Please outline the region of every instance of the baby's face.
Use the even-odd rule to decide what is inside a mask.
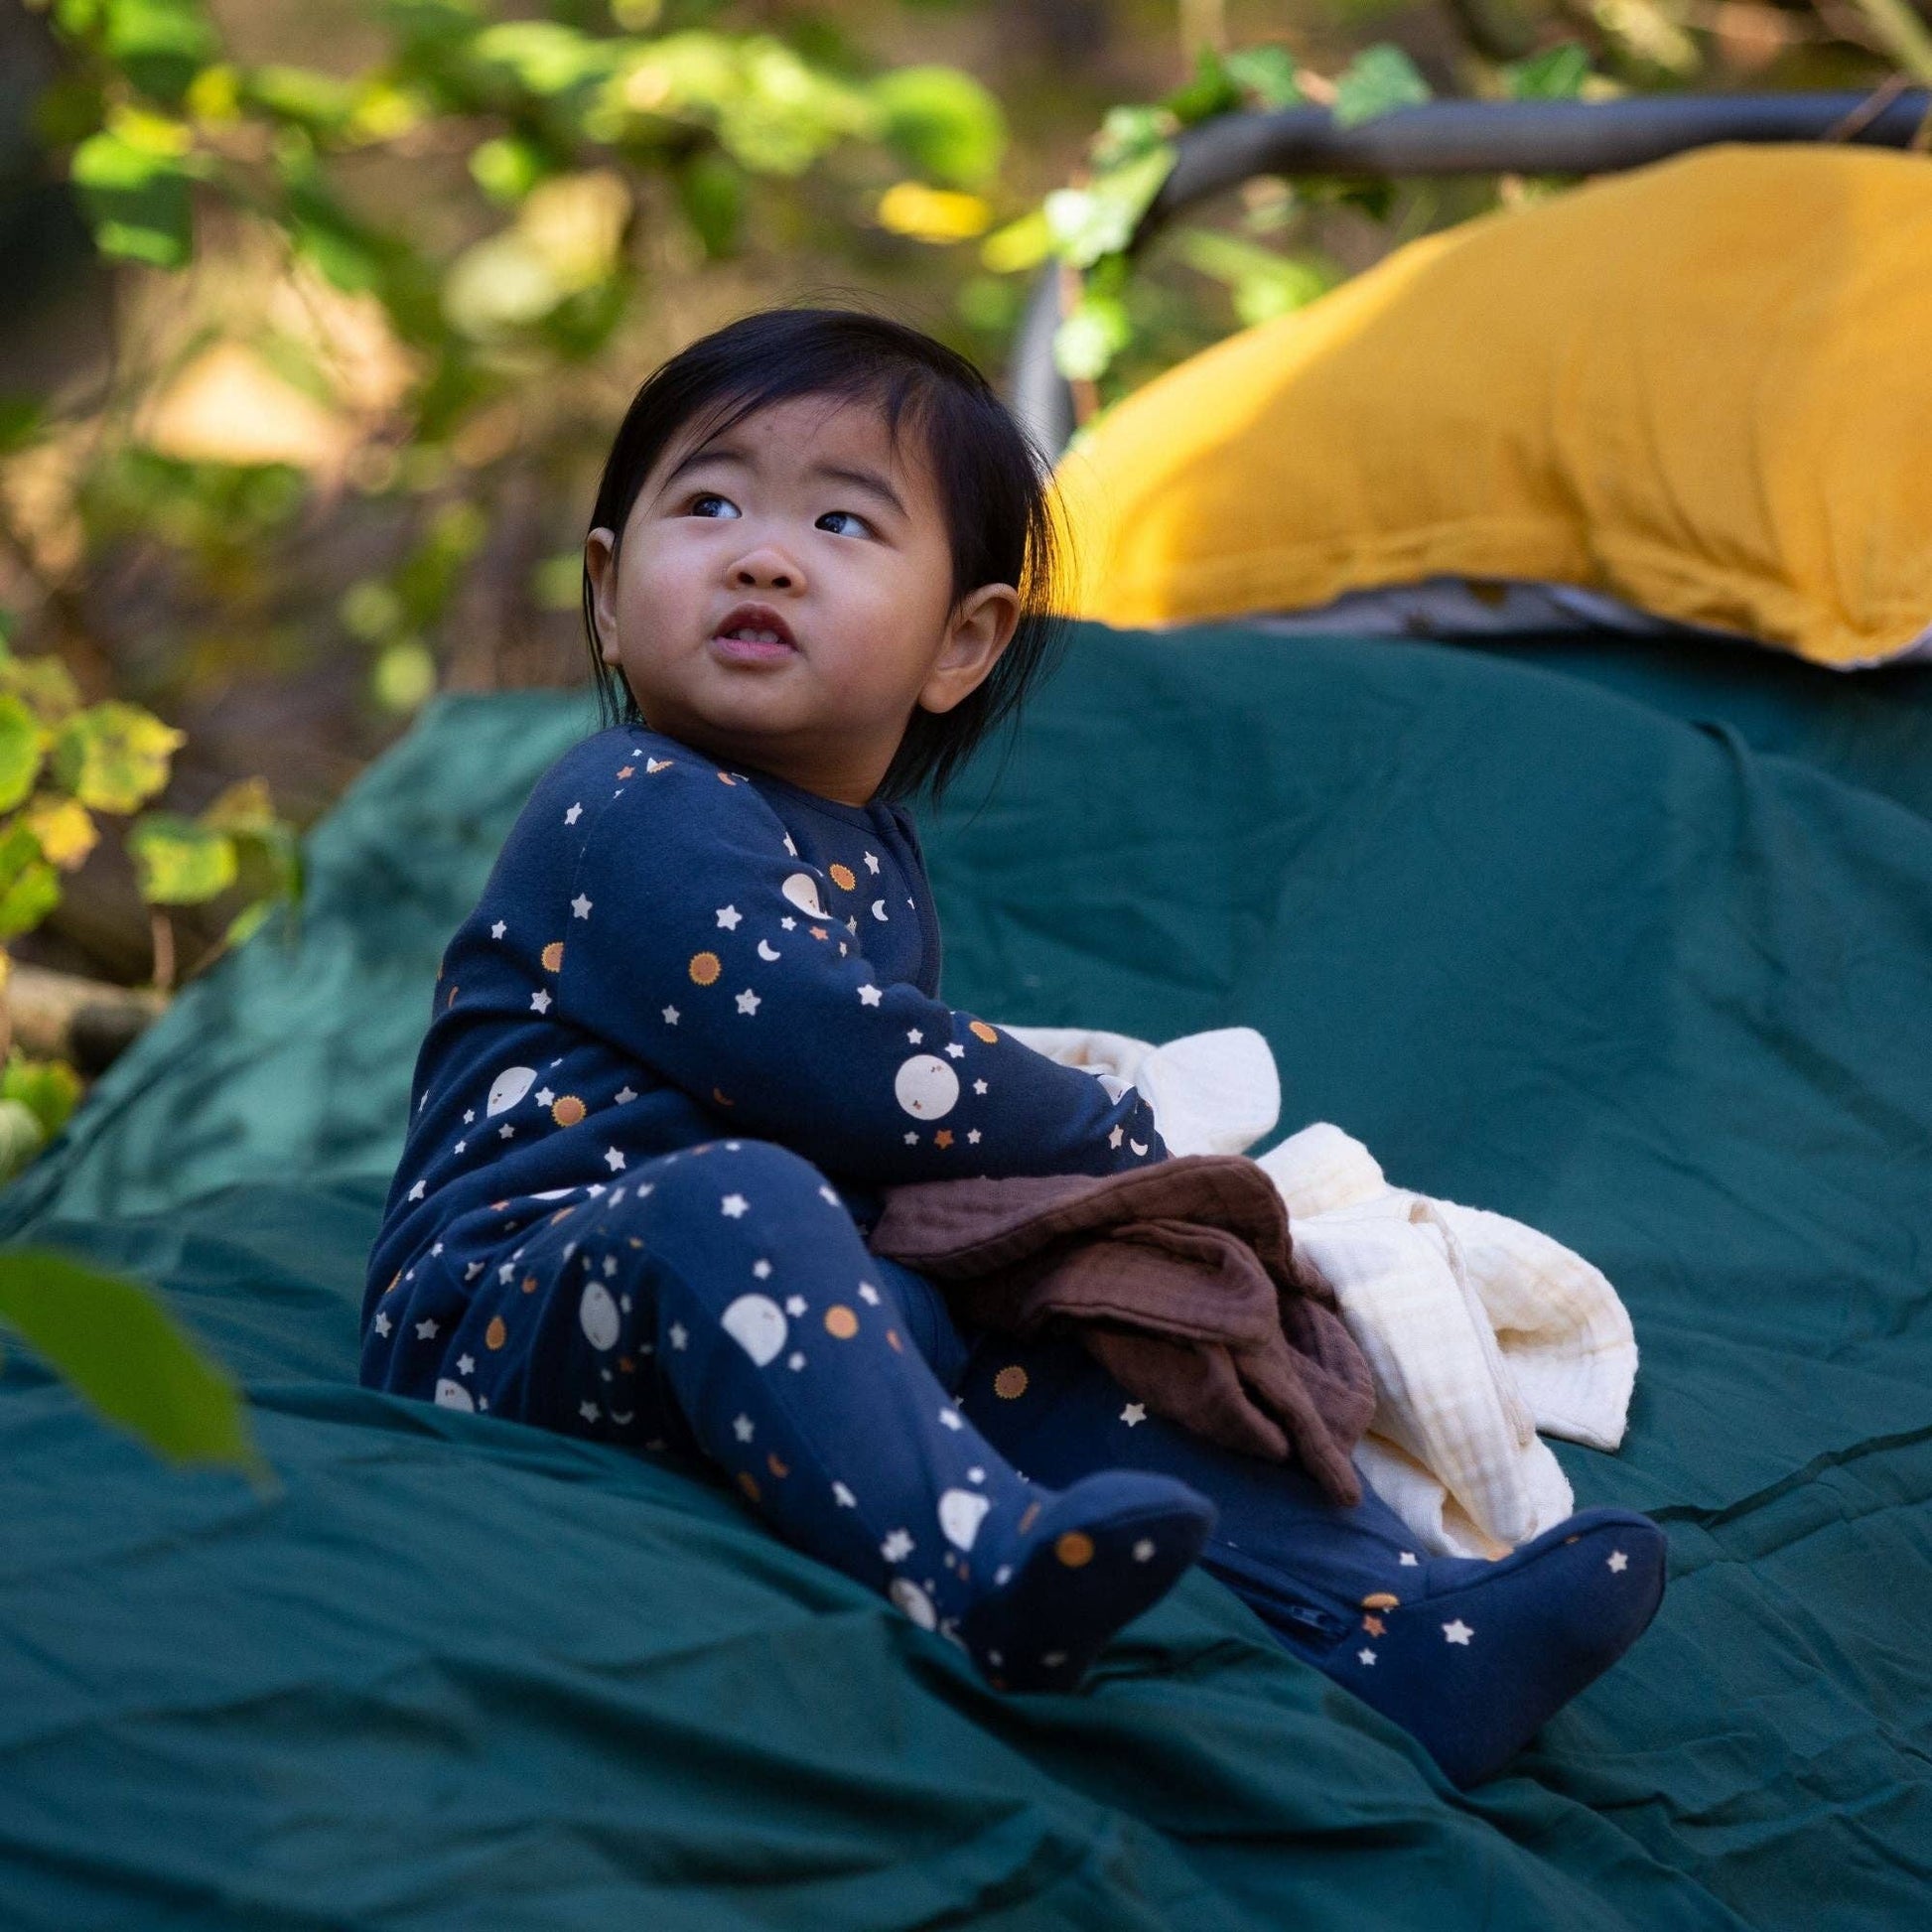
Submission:
[[[610,531],[593,531],[588,548],[604,660],[621,669],[650,726],[719,758],[751,763],[827,796],[866,803],[891,761],[915,704],[944,712],[985,678],[1011,634],[1018,602],[1008,586],[988,587],[952,611],[952,563],[943,509],[918,433],[908,430],[896,445],[880,412],[868,404],[810,395],[765,407],[708,440],[695,431],[673,440],[641,486],[612,563]]]

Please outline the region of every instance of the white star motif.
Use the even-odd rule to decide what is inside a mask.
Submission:
[[[733,1427],[737,1440],[743,1443],[748,1443],[754,1438],[755,1426],[749,1417],[741,1413],[734,1421]]]
[[[500,1265],[498,1270],[500,1282],[507,1283],[514,1277],[514,1264],[506,1262]]]
[[[688,1341],[688,1331],[679,1323],[673,1323],[668,1332],[669,1339],[673,1350],[684,1350]]]
[[[974,1091],[978,1094],[984,1095],[987,1090],[987,1082],[983,1079],[977,1079],[974,1083]]]
[[[426,1182],[420,1178],[410,1190],[406,1198],[412,1200],[424,1198]]]
[[[858,1288],[858,1294],[863,1301],[872,1306],[879,1306],[881,1299],[879,1292],[875,1286],[869,1283],[861,1282]]]
[[[481,1262],[472,1262],[465,1267],[465,1280],[470,1281],[483,1271],[484,1265]]]
[[[1143,1538],[1133,1546],[1132,1555],[1136,1562],[1145,1563],[1151,1560],[1156,1552],[1156,1545],[1152,1540]]]
[[[588,1422],[594,1422],[598,1420],[602,1412],[596,1403],[587,1399],[579,1404],[579,1415]]]
[[[565,814],[565,824],[574,825],[577,819],[582,813],[583,808],[580,801],[572,805]]]
[[[1118,1150],[1124,1137],[1124,1130],[1117,1124],[1109,1136],[1109,1146]]]
[[[741,1194],[734,1192],[721,1198],[721,1211],[727,1217],[737,1219],[748,1211],[749,1201]]]
[[[588,918],[593,902],[585,896],[581,894],[571,901],[575,916],[582,918]]]
[[[1376,1653],[1371,1649],[1365,1647],[1358,1652],[1359,1661],[1366,1666],[1372,1666],[1377,1662]]]
[[[872,1007],[876,1007],[880,1004],[881,994],[878,988],[869,983],[858,988],[859,996],[863,1004]]]
[[[900,1528],[890,1533],[881,1544],[881,1555],[890,1563],[898,1564],[914,1549],[913,1541],[904,1529]]]
[[[957,1042],[952,1042],[947,1045],[945,1049],[947,1056],[957,1059],[964,1057],[965,1048]]]
[[[508,1139],[513,1137],[515,1129],[511,1123],[505,1123],[498,1130],[499,1138]]]
[[[440,1240],[432,1245],[430,1252],[432,1256],[441,1254],[444,1250],[444,1243]]]
[[[794,1318],[802,1316],[807,1312],[808,1305],[802,1296],[793,1295],[787,1299],[785,1306],[785,1312]]]
[[[668,1006],[662,1010],[662,1017],[668,1025],[677,1026],[679,1019],[679,1011],[673,1006]]]
[[[756,992],[748,988],[742,991],[736,998],[736,1004],[740,1012],[748,1016],[755,1015],[758,1008],[761,1003]]]
[[[1620,1574],[1627,1566],[1628,1559],[1625,1553],[1619,1550],[1612,1552],[1606,1561],[1609,1569],[1614,1573]]]
[[[1129,1403],[1122,1410],[1120,1420],[1131,1428],[1139,1425],[1145,1422],[1147,1413],[1145,1405],[1141,1403]]]
[[[772,1271],[768,1259],[761,1258],[754,1263],[753,1272],[756,1278],[762,1280],[768,1278]]]
[[[475,1118],[475,1109],[467,1109],[464,1115],[464,1120],[466,1124],[470,1124],[474,1122]]]
[[[735,930],[737,924],[741,922],[743,916],[734,905],[729,904],[717,910],[716,919],[719,926],[729,930]]]
[[[532,1009],[540,1014],[546,1013],[551,1003],[551,996],[545,991],[540,989],[532,994],[530,1005]]]
[[[613,1173],[623,1170],[625,1166],[625,1157],[621,1151],[614,1147],[609,1147],[606,1151],[604,1157]]]
[[[390,1334],[392,1326],[389,1316],[384,1312],[378,1311],[374,1319],[373,1326],[378,1336],[386,1338]]]
[[[902,1138],[905,1145],[917,1145],[917,1134],[913,1131],[907,1131]]]
[[[876,855],[869,851],[864,854],[864,862],[869,872],[876,875],[880,869],[880,861]]]
[[[428,1340],[433,1339],[438,1332],[439,1325],[434,1318],[427,1318],[415,1324],[416,1335],[419,1339]]]
[[[491,937],[501,939],[506,931],[506,923],[499,919],[491,927]]]
[[[857,927],[856,915],[847,919],[846,923],[850,931],[856,933]]]
[[[780,920],[781,928],[785,930],[795,929],[797,921],[794,917],[786,916]]]
[[[795,1351],[787,1357],[787,1367],[793,1371],[800,1371],[806,1366],[806,1359],[802,1352]]]
[[[921,1030],[913,1028],[908,1030],[906,1035],[908,1042],[916,1044],[922,1042],[923,1036]]]
[[[967,1135],[968,1145],[976,1145],[982,1137],[979,1129],[971,1129]]]
[[[539,1105],[548,1108],[554,1103],[555,1096],[553,1091],[546,1087],[538,1090],[535,1097]]]
[[[819,1195],[835,1208],[841,1206],[840,1198],[828,1184],[821,1183],[818,1189]]]
[[[1419,1559],[1414,1552],[1405,1551],[1400,1554],[1399,1562],[1402,1567],[1419,1567]]]
[[[797,857],[796,848],[790,836],[786,834],[783,841],[786,852],[793,857]]]
[[[610,1279],[616,1275],[618,1268],[617,1258],[613,1256],[606,1256],[603,1262],[602,1271],[606,1279]]]
[[[839,1507],[848,1508],[856,1507],[856,1497],[842,1481],[835,1481],[832,1487],[835,1502]]]
[[[638,1097],[637,1092],[627,1084],[620,1089],[614,1097],[617,1104],[626,1104]]]
[[[461,1140],[454,1145],[453,1152],[457,1154],[463,1154],[467,1149],[467,1140]]]
[[[1472,1628],[1458,1618],[1443,1625],[1446,1640],[1450,1643],[1467,1647],[1474,1633]]]
[[[939,1413],[938,1419],[942,1425],[951,1430],[957,1432],[963,1429],[963,1421],[957,1412],[950,1408],[944,1408]]]
[[[475,1361],[473,1356],[467,1353],[459,1358],[458,1365],[460,1374],[467,1376],[473,1373],[475,1368]]]

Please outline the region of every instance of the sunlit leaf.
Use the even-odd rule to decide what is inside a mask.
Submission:
[[[193,253],[191,177],[178,159],[138,147],[115,131],[103,130],[77,145],[69,169],[101,251],[169,269],[184,265]]]
[[[730,255],[739,245],[746,200],[746,177],[742,168],[725,154],[707,146],[678,168],[674,177],[680,207],[708,253],[714,259]]]
[[[1300,86],[1298,64],[1289,49],[1275,42],[1230,53],[1224,60],[1229,74],[1264,106],[1278,109],[1302,104],[1307,100]]]
[[[0,1315],[100,1417],[129,1431],[151,1450],[174,1463],[219,1463],[262,1477],[268,1472],[251,1434],[242,1398],[226,1371],[205,1354],[148,1288],[48,1249],[30,1248],[0,1252]]]
[[[873,98],[885,109],[884,139],[919,172],[937,182],[965,190],[986,186],[996,175],[1005,152],[1008,131],[1000,104],[979,80],[955,68],[919,65],[889,71],[873,82]]]
[[[1175,150],[1165,144],[1097,177],[1085,189],[1065,189],[1047,195],[1043,207],[1054,251],[1073,265],[1084,267],[1104,256],[1123,250],[1173,168]]]
[[[37,838],[25,823],[16,819],[0,837],[0,941],[34,929],[61,900],[62,890],[58,874],[42,854]]]
[[[1499,74],[1510,97],[1522,99],[1580,98],[1590,73],[1589,52],[1577,42],[1566,42],[1499,69]]]
[[[156,811],[144,814],[129,829],[124,843],[136,866],[141,897],[148,904],[173,905],[201,903],[217,897],[236,881],[238,867],[232,839],[172,813]]]
[[[131,813],[166,786],[173,753],[186,741],[186,735],[137,705],[108,699],[63,724],[54,745],[54,769],[59,782],[95,811]]]
[[[875,213],[880,225],[893,232],[932,243],[948,243],[977,236],[988,227],[992,210],[981,197],[954,191],[932,189],[922,183],[907,181],[896,184],[882,195]]]
[[[29,1059],[16,1045],[10,1053],[4,1071],[0,1071],[0,1096],[26,1106],[33,1114],[48,1140],[59,1134],[78,1104],[84,1088],[76,1070],[64,1059]]]
[[[1337,126],[1357,125],[1401,107],[1426,103],[1433,97],[1429,85],[1408,55],[1399,48],[1383,42],[1362,51],[1336,79],[1336,92],[1330,115]]]
[[[371,672],[371,689],[376,701],[389,711],[411,713],[427,701],[436,689],[436,669],[434,657],[419,639],[404,639],[383,648]]]
[[[98,842],[99,834],[91,815],[78,800],[43,792],[26,807],[22,817],[36,837],[46,858],[60,870],[72,871],[82,864]]]
[[[52,1137],[38,1113],[22,1098],[0,1097],[0,1184],[10,1180],[36,1158]]]
[[[981,245],[980,258],[985,267],[996,274],[1011,274],[1035,267],[1049,252],[1052,238],[1044,208],[1036,209],[996,231]]]
[[[536,144],[516,136],[500,136],[484,141],[472,151],[469,162],[470,173],[485,193],[501,204],[513,204],[522,198],[550,170],[547,158]]]
[[[0,810],[9,810],[27,797],[40,770],[47,735],[30,706],[13,692],[0,693]]]
[[[103,50],[139,89],[158,99],[174,101],[181,99],[200,69],[219,54],[219,43],[200,0],[103,0]]]
[[[1132,326],[1123,303],[1116,299],[1087,294],[1057,328],[1053,341],[1054,363],[1061,374],[1072,380],[1094,379],[1103,373],[1115,354],[1132,340]]]

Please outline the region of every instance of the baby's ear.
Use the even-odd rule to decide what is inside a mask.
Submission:
[[[586,538],[585,559],[593,590],[593,605],[600,653],[606,663],[619,663],[615,613],[616,569],[616,535],[611,529],[601,526],[591,530]]]

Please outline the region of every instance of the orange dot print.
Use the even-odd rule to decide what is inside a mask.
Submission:
[[[453,1004],[458,995],[459,987],[453,983],[450,988],[446,1001],[446,1009]]]
[[[712,1099],[720,1106],[735,1106],[736,1102],[723,1094],[721,1089],[715,1086],[712,1091]]]
[[[1063,1534],[1055,1541],[1055,1553],[1058,1560],[1065,1568],[1081,1568],[1090,1563],[1096,1551],[1090,1536],[1078,1531],[1070,1531]]]
[[[564,941],[553,941],[544,946],[540,956],[542,965],[546,971],[554,973],[560,970],[564,952]]]
[[[828,1309],[824,1316],[824,1324],[828,1332],[838,1339],[851,1339],[859,1332],[859,1319],[851,1308],[841,1305],[836,1305]]]
[[[887,1340],[895,1352],[903,1353],[903,1345],[897,1330],[889,1328],[887,1332]]]
[[[394,1291],[401,1281],[402,1277],[400,1269],[384,1292],[385,1295]]]
[[[988,1043],[996,1043],[999,1036],[997,1031],[991,1026],[979,1020],[973,1020],[969,1026],[969,1030],[975,1036]]]
[[[559,1098],[551,1109],[553,1119],[559,1126],[570,1127],[585,1118],[588,1109],[579,1096],[566,1095]]]
[[[834,863],[828,868],[831,879],[842,891],[851,892],[857,884],[856,877],[850,868],[841,863]]]
[[[1399,1607],[1400,1598],[1391,1592],[1372,1592],[1361,1599],[1360,1607],[1369,1610],[1386,1610]]]
[[[626,779],[633,775],[635,767],[629,764],[620,767],[616,775],[622,779]]]
[[[748,1471],[740,1471],[738,1478],[739,1486],[754,1503],[760,1499],[760,1490],[755,1477]]]
[[[506,1324],[500,1315],[492,1318],[486,1329],[484,1338],[486,1347],[492,1351],[500,1350],[504,1346],[507,1336]]]
[[[706,950],[694,954],[689,963],[688,972],[692,982],[702,986],[707,986],[716,982],[722,974],[722,963],[716,953]]]
[[[1009,1365],[998,1372],[994,1384],[996,1394],[1003,1399],[1013,1400],[1023,1396],[1029,1385],[1029,1377],[1023,1366]]]
[[[522,1293],[526,1295],[535,1294],[539,1285],[537,1277],[532,1274],[524,1277],[520,1285]]]
[[[780,1459],[776,1452],[772,1451],[767,1454],[767,1467],[774,1478],[782,1479],[790,1473],[789,1465]]]

